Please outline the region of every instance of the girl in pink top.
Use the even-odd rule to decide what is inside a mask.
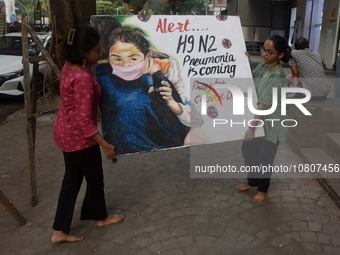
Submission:
[[[102,162],[100,147],[101,147],[106,158],[111,160],[116,158],[114,148],[114,146],[105,141],[97,129],[98,109],[98,105],[101,89],[95,78],[91,72],[91,66],[97,63],[98,59],[101,54],[101,39],[99,33],[93,28],[85,25],[70,29],[67,40],[62,47],[62,55],[67,62],[63,68],[60,83],[60,94],[61,102],[57,119],[55,123],[54,136],[55,143],[63,152],[65,164],[65,172],[59,197],[55,220],[53,226],[54,232],[51,238],[52,242],[60,242],[64,241],[75,242],[84,240],[84,236],[74,236],[69,234],[76,200],[80,188],[85,175],[87,185],[86,192],[81,211],[81,220],[96,220],[99,227],[119,222],[124,219],[124,214],[114,215],[108,215],[106,209],[104,193],[104,188]]]

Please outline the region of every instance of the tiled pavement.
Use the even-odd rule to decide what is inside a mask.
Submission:
[[[206,254],[210,255],[227,254],[275,254],[340,254],[340,211],[313,177],[301,179],[273,179],[265,204],[254,204],[250,202],[254,191],[238,192],[234,186],[245,179],[191,179],[189,173],[189,149],[185,148],[125,156],[120,157],[117,164],[104,160],[105,188],[107,205],[109,213],[123,212],[126,216],[124,222],[98,229],[93,221],[79,221],[80,202],[84,192],[82,188],[76,208],[71,233],[85,236],[85,240],[79,243],[68,243],[54,244],[49,241],[52,233],[51,228],[64,169],[62,155],[53,143],[52,134],[53,122],[50,115],[44,115],[38,119],[36,149],[36,169],[38,205],[34,207],[30,206],[27,157],[24,119],[18,111],[6,124],[0,127],[0,188],[28,221],[21,227],[8,212],[0,205],[0,255],[51,254],[141,255],[155,254],[192,255]],[[224,143],[223,149],[231,164],[240,164],[242,160],[240,152],[241,141]],[[302,163],[301,159],[292,153],[288,146],[280,146],[275,164]]]

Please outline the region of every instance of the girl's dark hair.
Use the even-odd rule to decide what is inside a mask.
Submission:
[[[280,60],[286,63],[291,59],[291,48],[288,44],[286,40],[286,39],[279,35],[272,35],[266,40],[269,40],[273,42],[274,46],[278,53],[284,53],[284,55]]]
[[[70,30],[66,39],[65,39],[61,49],[61,54],[64,59],[68,62],[74,64],[82,65],[84,57],[83,54],[86,52],[88,52],[96,46],[101,39],[100,34],[96,30],[96,29],[90,26],[86,25],[77,26]]]
[[[127,26],[123,26],[116,28],[111,34],[109,40],[109,44],[111,48],[117,41],[120,41],[124,43],[130,43],[136,46],[144,55],[144,56],[150,52],[152,57],[163,58],[161,59],[168,58],[170,57],[167,54],[151,50],[149,41],[146,39],[146,35],[145,34],[141,29],[137,28],[133,28]]]

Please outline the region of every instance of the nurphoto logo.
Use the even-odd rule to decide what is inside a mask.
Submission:
[[[307,102],[311,99],[311,94],[309,90],[302,88],[297,88],[285,87],[281,89],[281,115],[287,115],[287,105],[295,105],[305,116],[309,116],[312,114],[302,105]],[[228,84],[224,84],[220,86],[219,85],[218,89],[228,89],[232,94],[233,101],[232,104],[232,111],[233,115],[245,115],[244,102],[244,92],[238,87],[234,85]],[[247,104],[249,111],[255,115],[265,116],[273,113],[277,109],[278,103],[278,88],[273,87],[272,90],[273,99],[270,109],[261,110],[257,110],[253,105],[253,92],[251,87],[248,87],[247,92]],[[197,88],[205,92],[202,96],[201,101],[201,115],[207,115],[207,96],[209,96],[214,102],[216,105],[217,99],[222,107],[222,102],[220,94],[217,91],[217,87],[213,88],[213,87],[207,84],[202,82],[196,81]],[[281,121],[281,125],[285,127],[294,127],[298,124],[296,120],[292,119],[285,119]],[[221,119],[216,119],[216,117],[213,121],[213,127],[216,127],[216,125],[224,125],[228,123],[233,124],[233,120]],[[306,95],[304,98],[287,98],[287,93],[302,93]],[[273,123],[280,120],[277,119],[266,119],[265,121],[271,122],[272,127],[275,124]],[[246,127],[246,119],[242,122],[234,122],[234,124],[242,124]],[[263,120],[259,120],[259,126],[263,126],[264,122]],[[253,119],[248,120],[248,126],[251,126]]]

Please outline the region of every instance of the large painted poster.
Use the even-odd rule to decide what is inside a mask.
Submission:
[[[91,23],[101,34],[103,39],[103,54],[96,68],[97,79],[102,88],[100,107],[102,122],[102,131],[106,140],[115,145],[117,154],[123,154],[172,148],[190,145],[221,142],[230,140],[241,139],[253,115],[248,109],[248,97],[251,104],[256,103],[256,95],[246,52],[239,16],[137,16],[133,16],[92,16]],[[259,129],[256,135],[263,135],[263,130]]]

